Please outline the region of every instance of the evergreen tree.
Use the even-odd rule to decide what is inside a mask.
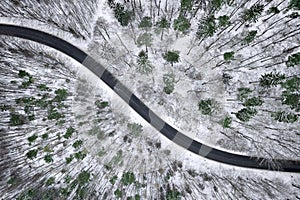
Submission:
[[[135,137],[139,137],[143,131],[143,126],[141,124],[135,123],[129,123],[128,122],[127,127],[131,135]]]
[[[247,9],[243,12],[241,17],[243,22],[255,22],[259,19],[258,18],[262,13],[264,9],[264,6],[260,4],[256,4],[252,6],[248,9]]]
[[[191,11],[192,9],[194,0],[181,0],[181,5],[180,6],[181,12]]]
[[[226,3],[230,3],[226,0],[211,0],[210,2],[212,10],[218,10],[222,8],[220,7]]]
[[[151,17],[147,16],[146,16],[142,18],[141,22],[140,22],[138,27],[141,28],[151,28],[152,26]]]
[[[273,86],[275,86],[284,82],[282,81],[285,79],[285,75],[283,74],[281,74],[277,72],[273,73],[272,71],[271,73],[262,75],[260,79],[259,78],[260,86],[264,87],[269,88]]]
[[[215,21],[215,17],[212,15],[210,16],[203,18],[205,19],[200,20],[196,34],[199,39],[213,36],[217,29],[217,26]]]
[[[118,198],[122,198],[122,191],[118,189],[117,189],[114,191],[114,195]]]
[[[176,19],[174,21],[174,25],[173,23],[174,29],[175,30],[177,30],[183,33],[184,33],[189,29],[191,25],[188,19],[182,15],[181,15]]]
[[[8,179],[7,184],[11,185],[15,185],[20,183],[21,181],[21,179],[16,176],[11,176],[9,180]]]
[[[109,106],[109,102],[106,101],[96,100],[94,104],[95,104],[98,109],[100,109],[100,110],[105,108]]]
[[[174,85],[175,81],[175,78],[173,74],[164,74],[163,79],[163,83],[164,81],[165,86],[163,90],[166,94],[170,94],[174,91],[175,83]]]
[[[282,104],[290,105],[291,109],[295,109],[296,111],[300,111],[300,94],[298,93],[292,93],[287,91],[283,91],[281,98]]]
[[[300,78],[296,76],[295,76],[291,78],[290,78],[281,84],[283,88],[287,89],[287,91],[291,92],[295,92],[300,91]]]
[[[298,0],[290,0],[288,7],[289,9],[300,10],[300,1]]]
[[[67,139],[71,138],[73,134],[75,131],[76,130],[72,127],[68,127],[70,128],[67,128],[67,130],[65,134],[62,136],[66,139]]]
[[[37,190],[35,189],[30,189],[28,190],[23,192],[18,196],[16,200],[32,199],[35,199],[37,195]]]
[[[25,124],[28,120],[27,120],[26,116],[25,116],[21,114],[15,113],[11,113],[10,118],[10,125],[13,126],[17,126]]]
[[[169,189],[167,189],[166,194],[166,199],[169,200],[179,200],[181,199],[180,196],[181,195],[179,191],[175,188],[173,190]]]
[[[82,186],[83,186],[89,183],[91,175],[89,172],[84,170],[85,171],[83,171],[78,175],[77,180],[79,185]]]
[[[276,14],[280,13],[280,10],[276,7],[272,7],[266,12],[269,14]]]
[[[29,150],[26,154],[27,158],[32,159],[36,158],[38,151],[37,149],[32,149],[34,150]]]
[[[116,3],[118,4],[115,4],[114,9],[114,13],[117,20],[118,20],[122,27],[123,26],[128,26],[128,25],[132,20],[133,22],[134,17],[134,13],[132,11],[128,10],[122,5],[120,3]]]
[[[248,34],[246,36],[243,40],[242,44],[245,45],[246,45],[252,42],[257,34],[257,31],[255,30],[253,31],[248,32]]]
[[[234,54],[236,53],[232,52],[225,52],[223,55],[224,60],[227,61],[235,59],[234,58]]]
[[[271,114],[271,117],[280,122],[291,123],[293,123],[297,121],[298,120],[298,116],[292,113],[287,112],[283,111],[277,111],[279,112],[275,112]]]
[[[170,22],[168,22],[168,20],[164,17],[160,19],[156,24],[157,27],[161,29],[165,29],[170,28]]]
[[[34,134],[34,135],[31,136],[27,138],[30,143],[34,142],[38,137],[38,136]]]
[[[108,0],[108,4],[110,8],[114,8],[115,6],[115,1],[113,0]]]
[[[230,19],[230,17],[226,15],[222,15],[224,16],[220,16],[217,18],[218,22],[218,27],[224,27],[230,25],[231,23],[229,19]]]
[[[163,39],[163,35],[165,30],[166,29],[170,28],[170,22],[164,17],[160,19],[156,24],[156,25],[158,32],[161,32],[161,40]]]
[[[249,94],[253,91],[251,89],[242,87],[243,88],[238,88],[238,93],[237,98],[239,101],[243,101],[248,98]]]
[[[66,100],[66,99],[68,96],[68,91],[65,89],[58,89],[54,91],[56,92],[55,93],[56,95],[53,100],[55,102],[61,102],[65,100]]]
[[[211,115],[213,110],[213,101],[212,99],[208,99],[206,100],[201,100],[198,105],[199,109],[203,115]]]
[[[170,22],[164,17],[162,18],[154,25],[158,28],[155,30],[159,33],[161,33],[160,39],[162,40],[164,35],[165,30],[169,28],[170,28]]]
[[[293,12],[287,16],[291,19],[295,19],[300,17],[300,14],[297,12]]]
[[[246,107],[261,106],[262,105],[264,101],[257,97],[253,97],[251,98],[246,100],[246,101],[242,104]]]
[[[83,141],[81,140],[76,140],[73,144],[72,146],[76,149],[80,148],[83,144]]]
[[[247,107],[245,108],[244,108],[240,110],[236,113],[235,114],[238,119],[244,122],[247,122],[248,121],[257,114],[257,110],[256,110],[252,108]]]
[[[109,181],[113,186],[116,182],[118,178],[119,177],[115,175],[114,175]]]
[[[121,183],[124,185],[129,185],[135,182],[135,176],[133,172],[126,172],[124,173],[123,174],[121,179]]]
[[[288,67],[293,67],[299,65],[300,65],[300,52],[293,54],[288,57],[288,61],[286,61],[287,68]]]
[[[27,72],[23,70],[19,70],[19,75],[18,73],[19,78],[22,78],[23,80],[22,84],[19,87],[19,88],[24,89],[28,88],[33,82],[34,84],[34,80],[32,75],[31,75]]]
[[[153,69],[153,67],[148,59],[148,53],[142,50],[138,55],[137,62],[138,66],[137,69],[140,73],[147,74],[151,73]]]
[[[44,156],[44,159],[46,163],[50,163],[54,161],[53,160],[52,155],[48,154]]]
[[[230,128],[230,126],[232,122],[232,118],[228,116],[226,116],[222,121],[221,119],[221,124],[223,128]]]
[[[19,73],[18,74],[19,78],[23,78],[27,76],[27,77],[31,77],[31,75],[27,72],[24,70],[19,70]]]
[[[280,11],[277,7],[272,7],[268,9],[267,14],[272,14],[272,15],[262,21],[264,22],[268,21],[268,20],[277,14],[281,12]]]
[[[141,34],[140,34],[137,39],[137,46],[140,47],[144,45],[145,45],[146,49],[147,52],[149,46],[150,47],[152,45],[153,37],[152,39],[152,34],[146,32]]]
[[[173,64],[179,62],[179,51],[167,51],[167,52],[163,54],[163,58],[173,66]]]

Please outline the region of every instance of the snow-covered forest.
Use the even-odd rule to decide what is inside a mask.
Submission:
[[[274,169],[279,167],[272,159],[300,160],[300,154],[300,6],[299,0],[183,0],[179,1],[161,0],[99,0],[79,1],[45,0],[1,0],[0,5],[0,23],[13,24],[29,27],[55,35],[82,49],[102,64],[159,116],[174,127],[195,140],[218,149],[239,154],[261,157]],[[58,51],[33,42],[6,36],[0,36],[0,199],[187,199],[300,199],[300,174],[282,172],[247,169],[222,164],[202,158],[174,144],[149,125],[99,79],[81,65]]]

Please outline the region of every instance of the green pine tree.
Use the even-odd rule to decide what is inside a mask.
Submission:
[[[170,22],[164,17],[162,18],[157,22],[155,26],[157,27],[157,30],[155,30],[159,33],[161,33],[161,40],[163,39],[163,35],[165,30],[169,28],[170,28]]]
[[[37,149],[32,149],[34,150],[29,150],[26,154],[27,158],[32,159],[36,158],[38,151]]]
[[[287,68],[288,67],[293,67],[299,65],[300,65],[300,52],[293,54],[288,57],[288,61],[286,61]]]
[[[145,18],[144,16],[138,26],[140,28],[151,28],[152,26],[151,17],[147,16],[145,16]]]
[[[250,43],[254,40],[256,35],[257,35],[257,31],[256,30],[252,31],[248,32],[248,33],[245,37],[242,42],[243,45],[246,45]]]
[[[298,120],[298,116],[292,113],[283,111],[277,111],[279,112],[275,112],[271,114],[271,117],[280,122],[291,123],[293,123],[297,121]]]
[[[11,113],[10,116],[10,125],[13,126],[17,126],[25,124],[28,120],[27,120],[26,116],[25,116],[21,114],[15,113]]]
[[[298,0],[290,0],[288,7],[289,9],[300,10],[300,1]]]
[[[175,83],[175,78],[173,74],[164,74],[163,77],[163,81],[165,85],[164,89],[163,90],[166,94],[170,94],[174,91]]]
[[[262,105],[264,101],[257,97],[253,97],[251,98],[246,100],[246,101],[242,104],[246,107],[261,106]]]
[[[237,98],[239,101],[243,101],[248,98],[249,94],[253,91],[251,89],[242,87],[243,88],[238,88]]]
[[[234,54],[236,53],[232,52],[225,52],[223,55],[225,61],[233,60],[234,58]]]
[[[44,159],[46,163],[49,163],[53,162],[53,159],[51,154],[48,154],[44,156]]]
[[[285,79],[285,75],[283,74],[278,73],[280,72],[273,72],[266,74],[262,75],[260,79],[259,80],[260,86],[264,87],[269,88],[273,86],[275,86],[279,84],[282,84]]]
[[[201,20],[200,21],[198,27],[198,29],[196,33],[197,38],[202,39],[202,38],[211,37],[213,36],[217,29],[217,25],[215,19],[216,18],[212,15],[210,16],[208,16]]]
[[[189,11],[193,10],[192,9],[194,0],[181,0],[180,8],[182,12]]]
[[[150,62],[148,58],[148,53],[142,50],[138,55],[137,62],[138,66],[137,64],[137,69],[140,73],[144,74],[148,74],[152,72],[153,68],[153,67]]]
[[[217,18],[218,22],[218,27],[223,27],[227,26],[231,24],[230,19],[230,17],[226,15],[222,15],[224,16],[220,16]]]
[[[144,45],[146,48],[146,52],[148,48],[148,47],[152,46],[152,40],[153,42],[152,34],[150,33],[145,32],[145,33],[140,34],[137,39],[137,46],[140,47]]]
[[[266,12],[269,14],[276,14],[280,13],[280,10],[276,7],[272,7]]]
[[[122,26],[128,26],[129,23],[134,20],[134,12],[131,11],[126,9],[124,6],[119,3],[117,3],[116,5],[115,3],[114,9],[114,13],[116,18],[121,25]]]
[[[213,101],[212,99],[208,99],[206,100],[201,100],[198,104],[199,109],[203,115],[211,115],[213,111]]]
[[[252,108],[247,107],[245,108],[244,108],[240,110],[235,114],[238,119],[244,122],[247,122],[248,121],[257,114],[257,110],[256,110]]]
[[[225,117],[225,118],[221,120],[221,124],[223,128],[230,128],[232,122],[232,118],[228,116]]]
[[[296,111],[300,111],[300,93],[292,93],[288,91],[283,91],[282,94],[281,98],[282,104],[290,105],[291,109],[295,109]]]
[[[262,13],[264,9],[264,6],[260,4],[256,4],[252,6],[248,9],[244,10],[244,12],[243,12],[241,17],[243,22],[255,22],[259,19],[258,18]]]
[[[174,29],[175,30],[177,30],[183,33],[184,33],[189,29],[191,25],[188,19],[185,17],[181,15],[176,19],[174,21],[174,25],[173,23]]]
[[[167,51],[167,52],[163,54],[163,58],[173,66],[173,64],[179,62],[179,51]]]
[[[283,88],[287,89],[287,91],[291,92],[295,92],[300,91],[300,78],[296,76],[295,76],[293,77],[292,77],[286,80],[286,81],[281,84]]]
[[[121,183],[124,185],[129,185],[135,182],[135,176],[133,172],[128,172],[130,171],[123,173],[121,180]]]

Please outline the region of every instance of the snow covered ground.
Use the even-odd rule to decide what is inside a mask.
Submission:
[[[203,39],[196,39],[196,34],[200,20],[213,11],[203,5],[195,4],[191,13],[183,13],[191,22],[190,28],[183,33],[174,29],[174,21],[180,14],[180,1],[149,1],[132,1],[123,5],[130,10],[134,9],[136,19],[127,26],[121,26],[106,1],[91,1],[87,7],[78,2],[73,5],[75,10],[81,7],[86,8],[68,18],[57,9],[50,12],[55,15],[51,23],[46,23],[51,14],[37,11],[48,8],[43,1],[34,11],[38,14],[33,17],[20,20],[21,15],[29,16],[30,10],[21,10],[22,6],[14,11],[10,1],[1,1],[0,21],[4,23],[17,24],[38,29],[58,36],[86,51],[105,66],[123,83],[159,116],[176,128],[194,139],[217,148],[242,154],[275,158],[299,159],[300,151],[299,128],[299,120],[293,123],[278,122],[270,117],[270,111],[284,110],[299,113],[286,105],[282,105],[279,99],[283,89],[280,85],[266,89],[260,86],[259,81],[261,75],[272,72],[284,73],[286,77],[299,76],[299,65],[288,68],[285,63],[289,55],[299,52],[299,17],[292,20],[287,16],[300,11],[288,9],[289,1],[257,2],[264,5],[264,12],[258,20],[241,26],[240,17],[245,9],[249,8],[257,1],[236,1],[231,5],[224,5],[213,13],[216,20],[219,16],[228,15],[232,24],[218,29],[214,35]],[[1,145],[3,149],[1,156],[1,183],[0,191],[4,199],[13,199],[21,194],[29,196],[28,190],[38,188],[46,194],[59,195],[63,198],[92,199],[113,199],[131,197],[146,199],[232,199],[299,199],[300,178],[298,174],[264,171],[234,167],[207,160],[186,151],[163,137],[140,117],[97,77],[74,61],[49,48],[36,44],[6,37],[1,37],[1,105],[9,105],[16,108],[1,112]],[[27,97],[40,98],[37,88],[39,84],[45,84],[53,90],[47,98],[55,98],[54,91],[60,88],[68,89],[69,96],[62,102],[68,106],[61,111],[66,115],[65,123],[58,125],[55,120],[45,121],[41,120],[47,115],[47,109],[35,108],[36,119],[21,127],[9,127],[10,112],[25,113],[22,106],[15,103],[16,98]],[[258,114],[246,122],[237,119],[235,113],[244,107],[238,99],[238,90],[241,86],[253,90],[249,97],[259,97],[265,102],[257,108]],[[10,85],[12,80],[21,81],[18,76],[19,70],[24,70],[34,77],[34,85],[22,90]],[[148,59],[153,69],[149,74],[143,74],[138,71],[137,57],[141,50],[148,51]],[[205,115],[199,110],[198,102],[207,99],[214,99],[211,115]],[[166,51],[179,51],[179,62],[171,64],[162,57]],[[165,94],[165,74],[174,76],[174,90],[169,94]],[[171,28],[159,29],[154,25],[163,17],[170,20]],[[257,35],[251,43],[242,45],[247,32],[257,30]],[[138,28],[141,21],[144,16],[151,17],[152,27]],[[271,14],[267,14],[267,9],[277,6],[281,12],[264,22]],[[232,119],[230,128],[224,128],[220,121],[229,115]],[[90,173],[89,182],[76,183],[86,170]],[[39,149],[38,157],[30,159],[26,156],[29,150]],[[70,126],[76,130],[69,140],[63,137]],[[224,53],[234,51],[234,59],[224,62]],[[27,138],[35,134],[39,137],[30,145]],[[83,141],[82,147],[76,148],[72,145],[79,140]],[[52,154],[53,162],[47,163],[44,156]],[[21,5],[34,6],[34,3],[23,1]],[[224,81],[224,73],[229,75],[228,83]],[[46,182],[51,177],[55,177],[55,183]],[[65,29],[68,23],[75,32]],[[56,5],[67,5],[57,0]],[[42,137],[48,132],[48,140]],[[145,39],[145,32],[151,38]],[[67,164],[67,158],[73,159]],[[33,54],[26,54],[26,49]],[[63,20],[59,24],[60,15]]]
[[[298,34],[277,44],[271,45],[273,40],[277,41],[282,35],[280,34],[276,37],[268,38],[278,32],[288,35],[291,30],[297,31],[296,22],[292,21],[288,24],[284,23],[290,18],[283,20],[276,26],[267,25],[293,12],[292,10],[287,13],[280,13],[271,18],[270,23],[264,22],[262,17],[255,23],[251,23],[246,27],[242,26],[235,30],[236,26],[229,26],[223,30],[217,31],[218,35],[204,39],[200,46],[196,45],[195,37],[197,29],[198,20],[204,17],[205,12],[201,13],[191,20],[191,27],[186,35],[170,29],[165,32],[163,40],[155,27],[145,29],[138,28],[140,19],[145,16],[150,16],[150,10],[144,9],[142,15],[137,16],[137,20],[131,23],[130,27],[122,27],[108,10],[108,5],[104,3],[102,10],[107,11],[99,14],[99,18],[102,23],[95,27],[94,40],[89,46],[89,52],[102,63],[107,66],[114,74],[152,109],[166,121],[193,138],[209,145],[246,154],[268,157],[292,158],[300,153],[298,133],[299,123],[287,124],[290,128],[286,129],[286,123],[279,123],[270,117],[269,111],[280,109],[280,101],[274,99],[274,95],[280,98],[281,88],[273,88],[266,90],[258,85],[260,76],[266,73],[273,72],[285,73],[287,77],[297,76],[300,72],[294,68],[287,68],[284,61],[287,57],[283,52],[290,48],[292,52],[296,52],[299,45],[297,38]],[[264,103],[255,118],[246,123],[240,123],[233,114],[243,108],[242,102],[237,100],[238,90],[242,87],[247,87],[254,91],[251,96],[257,95],[262,97]],[[150,34],[152,38],[149,47],[148,58],[154,70],[148,75],[140,74],[137,70],[136,56],[145,46],[136,45],[139,36],[144,33]],[[204,116],[199,112],[198,104],[200,100],[209,98],[216,101],[215,110],[211,116]],[[164,74],[175,74],[175,87],[173,92],[169,95],[163,92],[164,85],[163,78]],[[176,50],[180,52],[180,62],[172,66],[163,59],[162,54],[169,50]],[[246,45],[241,45],[242,39],[246,33],[257,29],[257,35],[264,33],[252,43],[256,46]],[[239,4],[230,6],[225,6],[216,14],[215,18],[233,12]],[[224,129],[219,122],[227,116],[231,116],[233,120],[231,129]],[[291,151],[283,147],[274,135],[281,137],[286,137],[287,146],[297,146]],[[231,51],[235,52],[234,61],[223,62],[223,53]],[[239,25],[239,19],[243,9],[239,9],[230,19],[231,23]],[[223,74],[228,74],[230,79],[229,85],[224,84]],[[280,2],[266,3],[265,11]],[[287,8],[288,2],[281,2],[279,9]],[[244,7],[248,8],[255,2],[248,1]],[[152,1],[143,4],[145,8],[149,8]],[[284,62],[272,66],[272,62],[277,64],[279,60]],[[151,21],[156,21],[160,18],[157,17]],[[214,67],[221,62],[222,66]],[[253,62],[261,58],[261,62]],[[179,7],[174,1],[174,7]],[[282,109],[288,109],[286,105]],[[282,134],[276,134],[279,130]],[[262,92],[268,94],[263,96]],[[248,82],[255,82],[253,85]],[[250,143],[246,138],[250,138]],[[208,50],[204,49],[209,46]]]

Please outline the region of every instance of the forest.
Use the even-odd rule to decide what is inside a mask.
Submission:
[[[212,147],[237,154],[263,158],[271,170],[246,169],[214,162],[181,148],[162,135],[141,118],[106,85],[87,69],[69,57],[49,47],[27,40],[0,35],[0,188],[1,198],[22,200],[91,199],[165,199],[169,200],[186,199],[300,199],[300,177],[298,173],[278,172],[281,166],[273,159],[300,160],[300,4],[299,0],[177,0],[91,0],[87,1],[53,0],[1,0],[0,5],[0,24],[13,24],[31,28],[52,34],[78,47],[103,65],[162,119],[191,138]]]

